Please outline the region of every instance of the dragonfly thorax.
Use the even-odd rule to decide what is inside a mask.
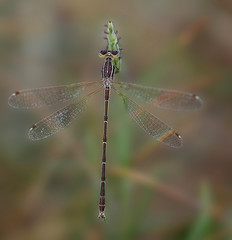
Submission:
[[[110,57],[106,57],[105,60],[104,64],[102,68],[102,75],[103,81],[108,80],[112,81],[113,79],[113,78],[115,71],[115,67],[113,63],[113,59]]]

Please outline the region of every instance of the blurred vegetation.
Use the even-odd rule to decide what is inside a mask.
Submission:
[[[0,105],[1,109],[0,122],[0,172],[0,240],[36,240],[109,239],[203,240],[232,240],[231,228],[232,224],[232,177],[231,173],[232,165],[232,116],[231,112],[232,90],[232,4],[230,0],[188,0],[124,1],[120,0],[80,1],[69,0],[61,1],[1,0],[0,5]],[[144,85],[195,92],[204,99],[204,107],[196,112],[181,113],[147,108],[174,127],[184,138],[184,147],[178,151],[168,148],[146,136],[128,117],[120,99],[112,93],[110,108],[107,160],[106,209],[106,222],[102,223],[97,220],[100,181],[103,121],[103,98],[102,94],[93,98],[89,105],[89,109],[70,127],[55,136],[39,142],[30,142],[26,135],[28,128],[52,110],[36,111],[17,111],[8,107],[7,100],[11,93],[19,89],[63,84],[100,79],[102,60],[98,58],[98,51],[106,46],[103,30],[108,20],[112,20],[121,37],[120,45],[123,49],[122,73],[117,75],[117,80],[140,83]]]

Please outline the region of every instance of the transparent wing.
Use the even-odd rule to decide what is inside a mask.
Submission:
[[[152,114],[147,111],[133,101],[129,98],[118,91],[113,87],[112,87],[116,92],[122,98],[126,108],[130,116],[146,133],[150,135],[157,140],[171,147],[178,148],[182,146],[182,139],[180,135],[173,129]]]
[[[47,117],[46,117],[31,127],[28,133],[29,138],[32,140],[38,140],[46,138],[58,132],[62,129],[71,124],[71,122],[79,116],[79,114],[85,110],[87,106],[87,101],[89,96],[96,93],[100,91],[103,87],[100,87],[100,88],[89,94],[80,100],[70,104],[67,106],[55,112]]]
[[[28,89],[17,91],[10,96],[8,102],[11,107],[18,108],[26,109],[35,108],[39,108],[45,106],[49,106],[57,104],[60,102],[63,102],[79,97],[82,92],[88,87],[96,84],[100,84],[99,80],[96,82],[85,83],[81,83],[59,86],[46,87],[33,89]]]
[[[152,104],[161,108],[180,111],[185,110],[195,110],[199,108],[202,104],[202,101],[199,96],[194,95],[196,94],[182,92],[178,91],[163,89],[158,88],[146,87],[140,85],[128,83],[112,82],[121,89],[122,89],[131,96],[134,96],[141,99],[146,102],[150,104]]]

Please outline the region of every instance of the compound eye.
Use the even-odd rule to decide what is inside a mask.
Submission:
[[[111,51],[112,55],[114,55],[114,56],[118,54],[118,51]]]
[[[105,50],[101,50],[100,53],[102,55],[104,55],[108,52]]]

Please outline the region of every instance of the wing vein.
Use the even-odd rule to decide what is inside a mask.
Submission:
[[[131,97],[135,97],[150,104],[154,105],[160,108],[179,111],[186,110],[195,110],[199,108],[202,104],[202,101],[199,96],[196,96],[195,94],[172,90],[164,89],[160,88],[146,87],[140,85],[129,83],[113,82],[117,86],[126,93],[128,93]]]
[[[134,120],[146,133],[150,135],[155,139],[169,146],[176,148],[178,148],[182,146],[182,138],[177,132],[155,116],[140,106],[128,97],[123,94],[116,89],[112,86],[112,88],[122,99],[126,108],[126,109],[130,116],[132,120]]]
[[[8,101],[9,105],[15,108],[29,109],[34,108],[39,108],[45,106],[57,105],[58,103],[63,102],[77,98],[90,86],[91,86],[101,82],[97,81],[96,82],[80,83],[67,85],[57,86],[45,87],[33,89],[28,89],[17,91],[10,96]]]

